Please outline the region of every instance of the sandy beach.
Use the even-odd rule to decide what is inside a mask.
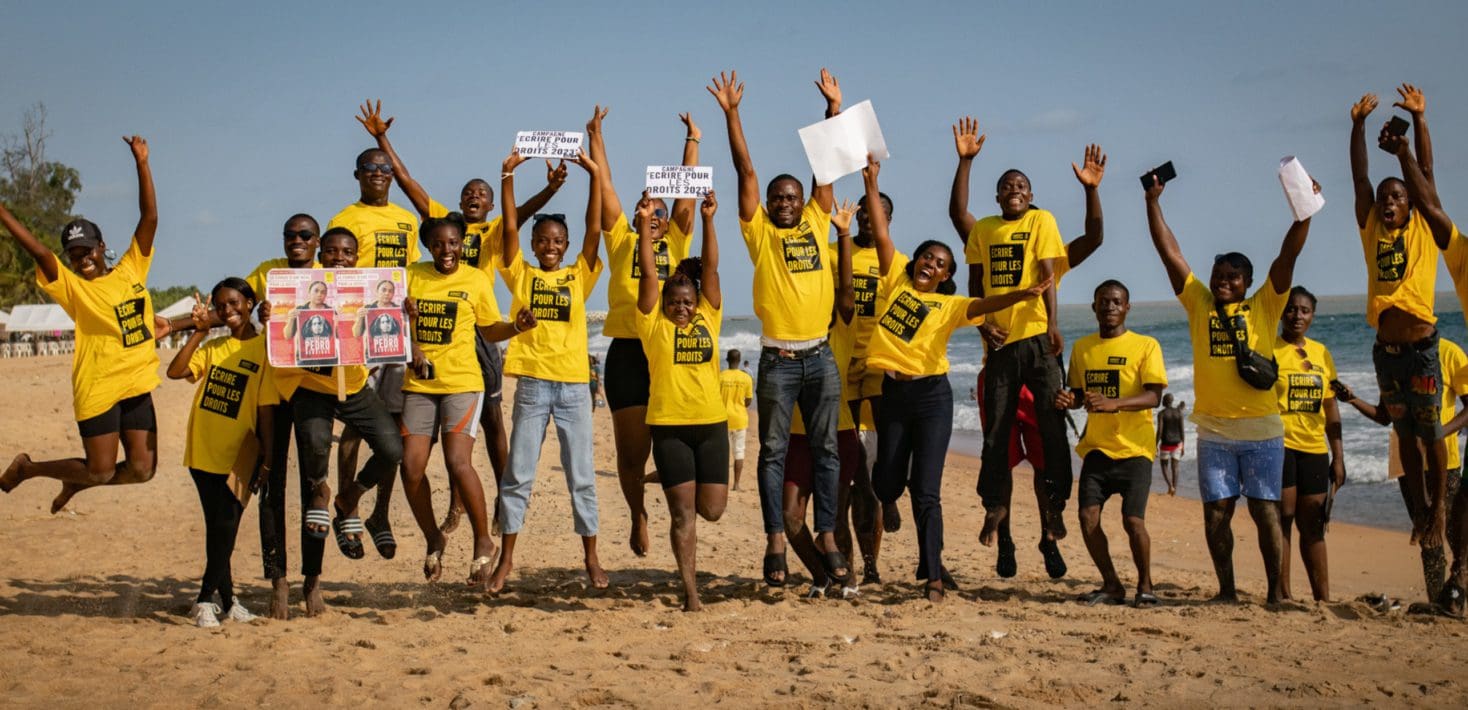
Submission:
[[[1099,582],[1077,532],[1061,542],[1071,573],[1057,582],[1046,577],[1036,547],[1038,527],[1027,482],[1015,487],[1020,576],[1002,581],[993,573],[994,553],[976,542],[982,512],[974,489],[977,460],[950,457],[945,480],[947,563],[962,588],[939,606],[920,600],[912,578],[916,548],[910,524],[886,539],[881,569],[885,582],[848,601],[802,599],[803,583],[773,593],[758,583],[761,546],[752,441],[745,489],[733,493],[722,521],[698,524],[704,612],[681,614],[661,491],[648,488],[654,545],[646,558],[634,557],[626,543],[629,525],[613,469],[611,426],[605,409],[596,411],[602,558],[613,588],[597,593],[586,585],[552,434],[508,591],[492,599],[464,587],[470,553],[467,524],[450,539],[443,583],[421,582],[423,542],[401,497],[393,502],[398,558],[348,561],[328,542],[325,579],[327,616],[304,618],[295,574],[293,619],[199,630],[187,618],[203,565],[202,514],[181,457],[192,384],[168,381],[154,394],[159,418],[159,471],[150,484],[84,491],[59,515],[47,513],[57,483],[31,480],[1,499],[0,682],[4,706],[195,706],[542,707],[599,705],[678,706],[692,702],[738,706],[1013,706],[1190,703],[1232,706],[1402,705],[1461,706],[1468,701],[1468,684],[1456,678],[1468,653],[1467,626],[1447,619],[1375,611],[1359,597],[1380,592],[1410,602],[1423,598],[1418,555],[1404,533],[1334,524],[1329,537],[1334,602],[1263,607],[1264,580],[1251,525],[1241,507],[1235,526],[1242,605],[1205,604],[1216,590],[1196,501],[1154,495],[1148,513],[1160,609],[1084,607],[1071,600]],[[0,458],[26,451],[38,459],[77,456],[81,450],[71,412],[66,356],[0,361],[7,389],[0,415]],[[254,500],[241,528],[233,566],[239,594],[249,608],[263,614],[270,587],[261,574]],[[1115,504],[1103,517],[1124,581],[1134,579]],[[442,462],[430,465],[440,514],[446,497]],[[1293,591],[1307,598],[1310,590],[1297,560]],[[291,570],[298,571],[297,536],[290,533]],[[480,475],[492,479],[482,447],[477,448]],[[299,525],[299,510],[291,504],[289,526]]]

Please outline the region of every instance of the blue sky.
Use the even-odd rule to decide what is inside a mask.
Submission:
[[[1463,222],[1468,205],[1468,84],[1461,77],[1468,3],[1378,3],[799,3],[759,1],[716,7],[699,3],[230,3],[0,3],[6,38],[1,46],[0,134],[17,132],[26,107],[41,101],[49,108],[50,157],[80,169],[85,187],[76,206],[116,242],[136,221],[135,181],[122,133],[141,133],[151,141],[161,216],[152,285],[209,284],[280,254],[280,225],[291,212],[306,211],[324,221],[356,197],[351,160],[371,141],[352,118],[361,99],[378,96],[396,121],[391,136],[415,176],[439,199],[453,205],[466,178],[494,176],[518,129],[580,130],[595,103],[612,105],[605,132],[620,194],[635,197],[645,165],[678,162],[682,144],[677,112],[691,110],[704,131],[702,164],[713,166],[725,207],[719,219],[727,313],[750,313],[748,260],[737,234],[732,173],[722,115],[704,87],[720,69],[737,68],[747,84],[742,111],[760,178],[810,173],[795,130],[819,119],[824,105],[812,82],[824,65],[841,79],[847,104],[872,99],[893,155],[883,166],[883,187],[897,202],[893,231],[901,247],[936,237],[960,248],[945,211],[955,162],[950,126],[959,115],[975,114],[989,138],[974,168],[971,208],[978,216],[994,211],[990,186],[1006,167],[1020,167],[1032,177],[1037,204],[1054,211],[1067,238],[1082,232],[1083,196],[1068,167],[1092,141],[1111,156],[1102,190],[1108,238],[1102,250],[1063,284],[1062,302],[1087,302],[1093,285],[1109,276],[1125,280],[1138,301],[1170,298],[1166,277],[1147,237],[1138,174],[1170,158],[1180,173],[1163,200],[1188,259],[1202,269],[1214,253],[1237,248],[1267,265],[1291,220],[1274,172],[1281,155],[1296,154],[1323,185],[1328,207],[1316,219],[1296,280],[1322,294],[1360,292],[1365,272],[1352,214],[1347,152],[1349,105],[1366,90],[1383,97],[1371,131],[1387,118],[1396,85],[1407,80],[1426,90],[1444,205]],[[584,210],[585,176],[579,170],[548,209],[578,216]],[[1397,173],[1394,159],[1371,148],[1373,177]],[[541,173],[526,167],[518,180],[522,198],[540,186]],[[853,175],[837,183],[838,197],[858,197],[861,179]],[[605,304],[605,286],[598,286],[592,306]]]

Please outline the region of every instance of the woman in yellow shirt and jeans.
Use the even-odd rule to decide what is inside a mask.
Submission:
[[[712,191],[701,202],[703,237],[701,258],[682,259],[660,287],[654,252],[653,212],[659,203],[646,197],[637,204],[640,271],[636,327],[649,367],[649,401],[646,418],[651,438],[653,456],[671,515],[670,538],[684,589],[684,611],[701,610],[696,581],[696,516],[716,522],[725,510],[728,491],[728,419],[720,388],[718,340],[721,328],[722,298],[718,269],[719,255],[713,219],[718,204]]]
[[[1053,283],[1050,277],[1031,287],[985,298],[958,297],[953,279],[956,267],[952,249],[933,239],[918,245],[905,269],[892,269],[895,250],[885,220],[873,223],[881,281],[878,287],[877,320],[868,348],[868,368],[887,373],[882,382],[882,406],[877,420],[878,450],[872,481],[879,500],[893,504],[909,489],[919,549],[918,579],[925,582],[924,595],[931,601],[941,601],[944,595],[943,539],[941,480],[952,433],[953,405],[946,352],[953,331],[965,325],[976,324],[981,316],[1039,296]],[[868,167],[864,171],[867,209],[872,212],[880,208],[879,165],[868,156]]]
[[[147,284],[157,226],[157,210],[146,139],[136,136],[123,139],[129,144],[137,167],[140,215],[131,244],[116,265],[108,268],[106,257],[108,249],[96,224],[84,219],[73,220],[63,227],[60,243],[69,263],[69,270],[5,208],[0,205],[0,223],[36,262],[37,282],[76,322],[76,348],[73,356],[72,383],[75,415],[86,457],[35,462],[25,453],[18,454],[0,477],[0,491],[8,492],[27,479],[43,477],[61,480],[63,489],[51,504],[52,514],[62,509],[76,492],[95,486],[148,482],[156,472],[156,417],[150,393],[159,383],[157,354],[153,339],[154,315]],[[124,461],[116,461],[119,442],[124,450]]]

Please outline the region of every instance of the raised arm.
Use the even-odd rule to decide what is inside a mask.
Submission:
[[[520,250],[518,208],[515,203],[514,186],[514,170],[528,159],[520,155],[517,150],[513,150],[502,163],[501,186],[500,194],[501,200],[503,237],[502,244],[503,265],[507,268],[519,258]],[[592,188],[593,193],[598,191]]]
[[[4,205],[0,203],[0,225],[13,236],[20,245],[32,258],[41,272],[48,282],[55,281],[59,276],[59,265],[56,255],[48,249],[25,228],[20,222]]]
[[[640,273],[638,297],[638,310],[644,314],[651,314],[657,306],[660,294],[660,288],[653,244],[651,222],[653,209],[651,201],[644,192],[636,207],[638,230],[638,260]]]
[[[554,166],[546,159],[547,181],[546,186],[517,207],[517,227],[521,226],[544,207],[565,183],[568,173],[564,160],[561,160]]]
[[[701,138],[701,131],[691,118],[691,113],[683,113],[678,116],[686,127],[686,134],[684,144],[682,165],[688,167],[697,166],[699,158],[699,149]],[[672,223],[677,225],[684,235],[692,233],[696,199],[692,198],[680,198],[673,201],[671,217]]]
[[[185,379],[191,383],[197,381],[188,364],[194,354],[207,337],[211,326],[209,310],[202,302],[196,302],[191,311],[190,318],[195,328],[186,342],[169,364],[166,374],[169,379]]]
[[[849,324],[856,314],[856,304],[852,260],[853,245],[850,230],[850,224],[858,208],[857,202],[845,201],[837,206],[831,217],[832,226],[836,228],[837,248],[836,296],[834,303],[835,312],[842,322]]]
[[[594,109],[592,118],[585,125],[590,148],[590,158],[598,165],[600,169],[592,183],[593,187],[600,190],[601,207],[600,211],[602,223],[609,227],[614,224],[623,211],[622,205],[615,189],[604,143],[603,120],[609,112],[609,107],[604,108],[597,104]]]
[[[842,107],[842,93],[837,79],[825,68],[821,68],[819,80],[815,82],[826,102],[825,118],[829,119],[839,114]],[[835,208],[834,184],[818,185],[813,176],[811,192],[812,198],[821,209],[829,213]]]
[[[1378,102],[1377,97],[1369,93],[1364,95],[1351,107],[1350,114],[1352,125],[1350,139],[1350,161],[1352,176],[1355,212],[1359,228],[1364,228],[1375,203],[1375,190],[1369,175],[1367,149],[1365,139],[1364,121],[1376,107]]]
[[[588,201],[586,211],[586,231],[581,252],[581,257],[588,268],[595,269],[599,262],[599,253],[600,241],[603,229],[602,214],[602,192],[595,188],[599,174],[599,165],[582,151],[577,157],[576,162],[587,171],[589,179],[588,192]]]
[[[882,219],[871,219],[873,241],[879,261],[879,275],[886,277],[895,255],[895,249],[890,236],[888,220]],[[867,160],[867,167],[863,169],[863,177],[865,185],[865,202],[868,215],[883,215],[878,179],[880,164],[868,153]]]
[[[360,115],[355,118],[375,140],[378,148],[387,154],[393,169],[393,176],[396,183],[403,191],[423,219],[430,218],[430,197],[420,184],[411,177],[405,165],[392,146],[387,136],[387,132],[395,119],[391,117],[384,120],[381,115],[381,102],[379,98],[375,104],[370,100],[359,106]]]
[[[1073,240],[1067,246],[1067,260],[1072,269],[1078,266],[1100,247],[1104,239],[1102,207],[1099,195],[1099,185],[1103,178],[1107,157],[1098,145],[1092,144],[1086,148],[1082,166],[1072,165],[1073,170],[1084,191],[1086,208],[1084,225],[1085,229],[1084,235]]]
[[[970,302],[966,312],[967,319],[971,320],[981,315],[998,311],[1026,300],[1043,296],[1046,291],[1053,289],[1053,278],[1046,278],[1036,285],[1026,289],[1011,291],[1000,295],[981,298],[976,298]]]
[[[139,187],[139,218],[133,237],[141,255],[146,257],[151,255],[158,222],[156,196],[149,163],[149,148],[146,140],[138,135],[123,138],[129,145],[136,163]]]
[[[961,240],[966,241],[977,219],[968,211],[970,173],[973,161],[982,149],[986,136],[978,133],[978,121],[971,117],[963,117],[952,127],[958,156],[958,164],[952,184],[949,207],[950,219]]]
[[[1179,247],[1174,234],[1165,221],[1160,203],[1160,198],[1164,190],[1163,184],[1154,174],[1151,186],[1144,191],[1148,226],[1154,246],[1166,270],[1175,295],[1181,292],[1191,271]]]
[[[1384,126],[1378,138],[1379,147],[1394,154],[1398,158],[1412,208],[1418,210],[1430,228],[1433,238],[1439,249],[1447,249],[1452,236],[1453,224],[1443,208],[1435,186],[1425,177],[1407,144],[1405,137],[1390,135]]]
[[[1425,96],[1422,91],[1413,85],[1404,83],[1397,90],[1401,99],[1392,105],[1407,111],[1412,115],[1416,158],[1423,174],[1429,183],[1435,184],[1431,143],[1425,116]]]
[[[739,112],[744,86],[737,78],[737,72],[722,73],[711,80],[713,85],[705,88],[716,98],[725,115],[730,151],[738,181],[738,217],[743,222],[748,222],[753,218],[759,206],[760,194],[758,178],[746,142]]]
[[[719,252],[714,220],[718,205],[715,193],[711,191],[705,195],[700,207],[700,214],[702,219],[703,235],[701,254],[702,273],[701,278],[701,289],[703,296],[710,306],[717,309],[722,309],[722,293],[719,272]],[[643,275],[648,274],[648,268],[643,266]]]
[[[1269,275],[1276,293],[1286,293],[1292,288],[1293,272],[1297,259],[1305,244],[1310,229],[1310,217],[1304,220],[1293,222],[1286,234],[1278,255],[1271,265]],[[1319,189],[1318,182],[1314,187],[1317,193]]]

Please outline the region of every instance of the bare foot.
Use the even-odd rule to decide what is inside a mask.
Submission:
[[[944,601],[945,595],[945,591],[942,580],[928,582],[926,589],[926,597],[929,602],[934,603],[940,603]]]
[[[28,454],[22,453],[16,456],[0,478],[0,492],[8,493],[21,483],[24,479],[21,474],[21,467],[31,464],[31,460]]]
[[[685,602],[683,608],[683,612],[700,612],[704,609],[698,596],[694,594],[685,597]]]
[[[889,533],[894,533],[900,530],[902,520],[900,510],[895,503],[882,503],[882,523],[884,532]]]
[[[475,558],[471,563],[468,581],[469,585],[487,592],[490,579],[490,566],[498,554],[498,547],[490,539],[486,538],[475,545]]]
[[[585,566],[587,574],[593,588],[598,590],[609,588],[609,578],[597,559],[594,554],[587,557],[585,561]]]
[[[463,510],[457,507],[450,507],[446,513],[444,519],[439,526],[439,533],[446,536],[456,530],[459,525]]]
[[[498,594],[504,589],[507,579],[513,568],[513,561],[502,552],[500,559],[493,572],[484,590],[490,594]]]
[[[997,540],[999,526],[1007,517],[1007,507],[997,506],[993,508],[985,508],[985,519],[980,533],[979,540],[982,545],[990,547],[994,546]]]
[[[326,607],[320,588],[320,578],[316,576],[308,576],[303,583],[303,593],[307,617],[316,617],[325,613]]]
[[[1176,489],[1174,488],[1169,488],[1167,494],[1167,495],[1175,497],[1176,493]]]
[[[279,620],[289,620],[289,586],[287,578],[281,577],[272,580],[272,595],[269,606],[268,613],[269,618]]]
[[[1221,591],[1213,597],[1209,599],[1207,603],[1212,604],[1237,604],[1239,601],[1236,591],[1231,590],[1229,591]]]
[[[51,512],[53,515],[61,511],[69,502],[75,494],[92,486],[63,482],[61,490],[51,504]]]
[[[428,547],[423,568],[424,577],[427,582],[436,582],[442,575],[442,558],[447,542],[441,533],[437,540],[430,541]]]
[[[650,541],[648,527],[648,516],[644,509],[640,512],[634,512],[632,518],[632,528],[629,537],[629,546],[637,557],[645,557],[650,547]]]
[[[1045,538],[1052,541],[1058,541],[1064,539],[1067,534],[1062,511],[1056,510],[1047,500],[1042,509],[1042,524],[1045,530]]]

